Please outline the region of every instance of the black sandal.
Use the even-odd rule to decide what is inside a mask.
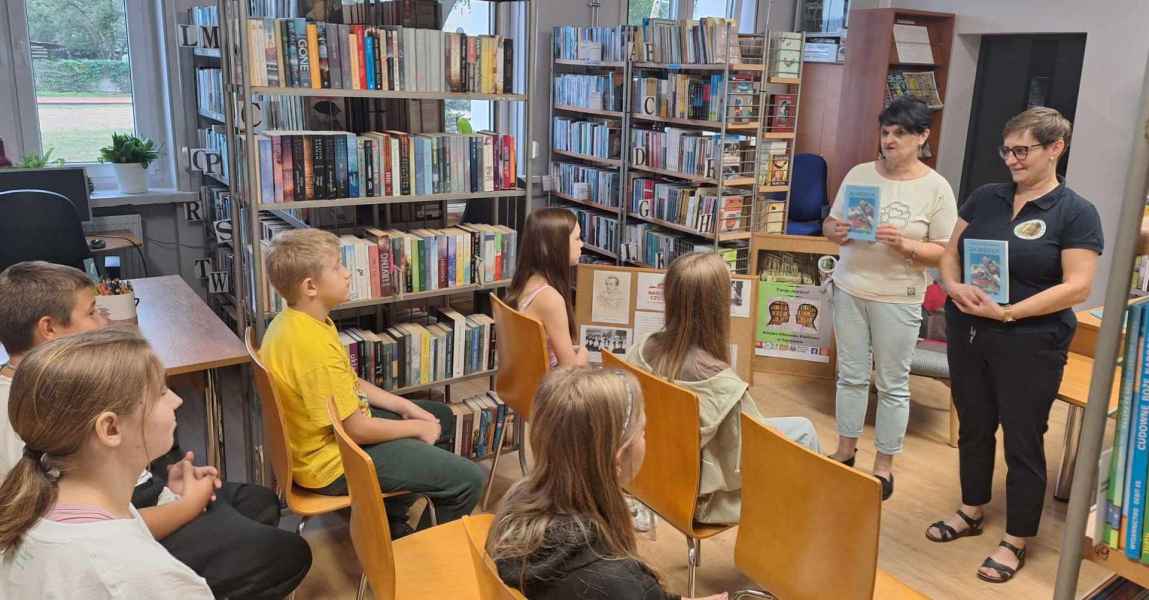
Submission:
[[[856,455],[857,451],[856,449],[849,459],[837,461],[848,467],[853,468],[855,464]],[[834,459],[832,455],[826,455],[833,460],[838,460]]]
[[[983,532],[983,528],[984,514],[982,517],[975,519],[967,515],[959,509],[956,514],[967,524],[968,528],[959,532],[949,525],[944,520],[940,520],[930,525],[927,529],[925,535],[930,541],[937,543],[947,543],[963,537],[980,536]],[[930,528],[935,528],[942,533],[940,537],[935,537],[930,534]]]
[[[989,568],[998,572],[1002,576],[998,578],[991,577],[986,575],[979,570],[977,573],[978,578],[989,583],[1004,583],[1010,580],[1019,571],[1024,567],[1025,562],[1026,548],[1019,548],[1008,542],[1002,541],[999,546],[1004,547],[1014,554],[1019,562],[1016,568],[1009,567],[987,557],[983,563],[981,568]]]
[[[891,473],[888,479],[879,475],[874,476],[880,480],[882,493],[882,501],[886,501],[892,496],[894,489],[894,475]]]

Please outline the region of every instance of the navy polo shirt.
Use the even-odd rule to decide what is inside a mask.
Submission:
[[[1062,282],[1061,250],[1083,247],[1102,254],[1104,242],[1100,217],[1094,205],[1062,183],[1052,191],[1024,205],[1016,217],[1012,217],[1015,187],[1013,183],[984,185],[976,190],[959,209],[959,217],[968,224],[959,241],[959,261],[964,267],[965,239],[999,240],[1008,241],[1009,295],[1010,304],[1015,304]],[[950,299],[947,303],[947,318],[980,326],[997,327],[1006,326],[1016,330],[1060,332],[1067,343],[1076,327],[1076,319],[1071,308],[1056,313],[1022,319],[1010,325],[962,313]]]

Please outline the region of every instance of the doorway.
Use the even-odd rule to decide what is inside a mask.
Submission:
[[[1010,181],[1009,172],[995,150],[1001,143],[1001,133],[1007,119],[1033,106],[1046,106],[1056,109],[1072,121],[1075,114],[1086,39],[1086,34],[1038,34],[1034,35],[985,35],[981,42],[959,196],[959,204],[980,186],[989,183]],[[1064,178],[1072,145],[1059,160],[1057,173]]]

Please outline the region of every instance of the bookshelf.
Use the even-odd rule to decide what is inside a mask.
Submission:
[[[758,179],[756,189],[753,232],[774,235],[784,235],[789,217],[791,181],[800,113],[805,33],[773,32],[768,35],[767,64],[769,68],[762,89],[761,103],[765,108],[763,117],[760,121],[758,153],[756,159]]]

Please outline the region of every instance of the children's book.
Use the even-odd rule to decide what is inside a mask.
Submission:
[[[964,243],[964,279],[965,283],[978,287],[998,304],[1009,304],[1009,284],[1008,241],[966,239]]]
[[[1139,380],[1137,379],[1139,350],[1143,344],[1141,333],[1141,327],[1144,311],[1142,306],[1133,306],[1128,308],[1128,322],[1118,410],[1116,421],[1115,438],[1109,472],[1108,502],[1106,506],[1104,540],[1111,547],[1115,549],[1119,547],[1118,534],[1122,523],[1121,512],[1124,500],[1125,478],[1130,435],[1129,421],[1134,403],[1134,394],[1139,391]]]
[[[867,186],[847,185],[844,189],[846,203],[845,208],[845,219],[849,226],[847,239],[865,241],[876,241],[876,229],[879,221],[880,209],[880,189],[876,186]]]
[[[1141,547],[1143,539],[1143,524],[1147,471],[1149,471],[1149,392],[1149,371],[1147,362],[1149,353],[1142,352],[1140,392],[1133,414],[1132,428],[1130,436],[1130,465],[1127,475],[1128,496],[1125,501],[1126,506],[1122,513],[1127,516],[1128,526],[1124,528],[1126,545],[1124,549],[1127,557],[1132,560],[1139,561],[1141,557]],[[1142,324],[1142,334],[1149,332],[1149,323],[1143,317]]]

